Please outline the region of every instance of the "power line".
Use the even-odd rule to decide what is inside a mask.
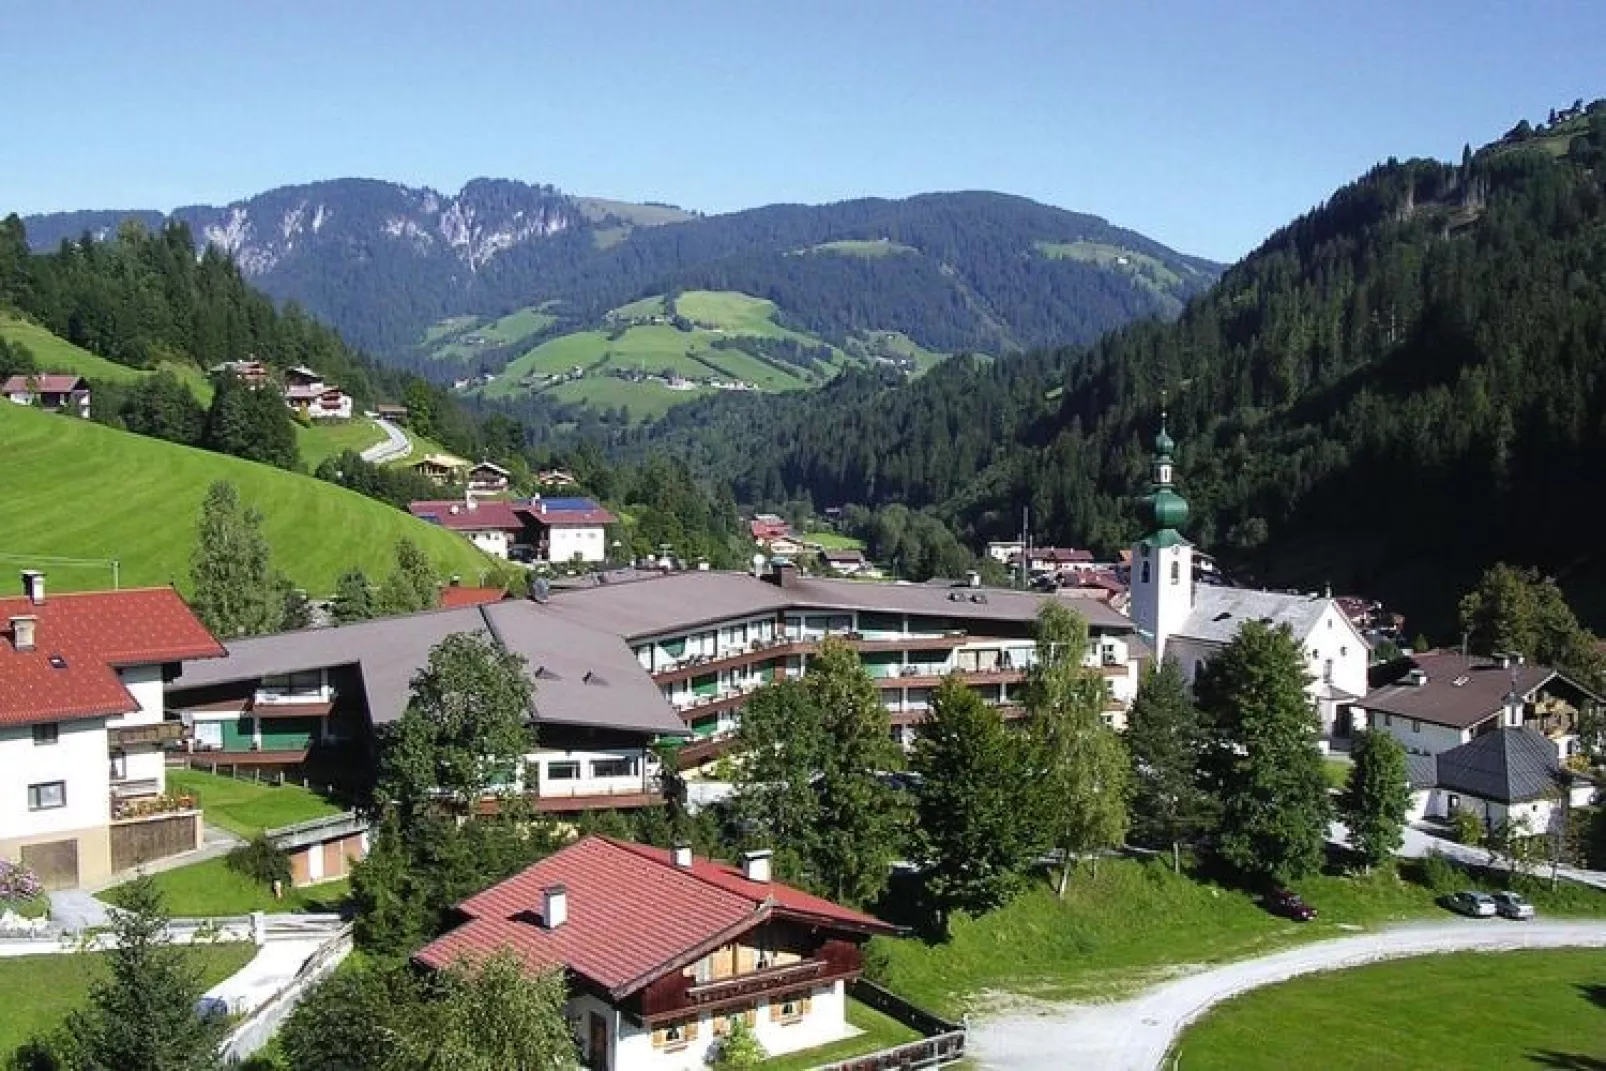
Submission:
[[[109,567],[112,573],[114,591],[120,587],[120,561],[116,559],[86,559],[46,555],[0,552],[0,561],[15,562],[27,565],[43,565],[73,567]]]

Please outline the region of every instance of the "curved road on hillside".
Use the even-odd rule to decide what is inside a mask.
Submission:
[[[1065,1068],[1098,1068],[1107,1071],[1155,1071],[1181,1030],[1213,1006],[1244,991],[1319,971],[1357,966],[1385,959],[1452,951],[1510,951],[1534,948],[1606,947],[1606,922],[1540,920],[1523,923],[1498,919],[1466,920],[1393,926],[1368,934],[1314,943],[1259,958],[1229,964],[1156,986],[1129,1000],[1105,1005],[1052,1005],[1042,1014],[976,1017],[972,1022],[966,1053],[981,1067],[1025,1071],[1058,1071]]]
[[[388,420],[375,418],[372,422],[381,429],[387,437],[386,441],[367,448],[361,452],[362,459],[372,464],[378,464],[407,456],[412,450],[411,440],[394,424]]]

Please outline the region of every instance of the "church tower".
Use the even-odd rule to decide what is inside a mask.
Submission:
[[[1193,546],[1177,531],[1185,524],[1189,512],[1187,502],[1173,490],[1173,455],[1176,444],[1166,431],[1164,411],[1156,440],[1151,491],[1143,500],[1150,531],[1133,545],[1129,583],[1131,616],[1140,631],[1153,639],[1157,660],[1165,656],[1166,641],[1183,626],[1193,607]]]

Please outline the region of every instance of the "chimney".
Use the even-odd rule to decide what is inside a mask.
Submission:
[[[797,574],[796,568],[789,560],[778,558],[772,560],[770,566],[771,572],[768,578],[770,582],[781,588],[789,588],[795,583]]]
[[[966,573],[967,584],[971,587],[981,587],[981,575],[979,571],[971,570]]]
[[[10,621],[14,649],[19,652],[32,651],[36,647],[37,617],[30,615],[11,616]]]
[[[21,574],[23,593],[32,605],[42,605],[45,601],[45,573],[35,570],[23,570]]]
[[[771,879],[771,870],[772,850],[756,850],[742,853],[742,871],[745,879],[757,883],[769,883]]]
[[[553,930],[563,925],[567,919],[567,893],[566,886],[559,884],[546,887],[542,890],[543,900],[542,922],[545,929]]]
[[[691,847],[684,844],[677,844],[672,848],[671,855],[672,862],[675,867],[681,869],[691,869],[693,856]]]

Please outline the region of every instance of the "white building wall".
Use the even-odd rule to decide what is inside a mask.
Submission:
[[[505,530],[495,529],[483,529],[479,530],[463,530],[463,532],[476,547],[494,556],[506,560],[511,546],[511,534]]]
[[[1367,728],[1385,732],[1393,736],[1409,752],[1428,755],[1436,755],[1470,741],[1470,732],[1377,711],[1367,711]]]
[[[80,830],[107,825],[110,815],[107,738],[104,718],[91,718],[58,723],[56,742],[36,745],[31,726],[0,728],[0,808],[0,841]],[[29,809],[29,786],[57,781],[65,782],[65,806],[35,811]]]
[[[556,526],[549,528],[548,549],[548,560],[555,563],[570,562],[578,556],[583,562],[602,562],[606,557],[606,530],[604,526]]]
[[[1183,626],[1192,610],[1193,586],[1192,545],[1182,542],[1172,546],[1154,547],[1140,540],[1133,548],[1130,585],[1130,615],[1140,630],[1153,638],[1157,655],[1164,657],[1171,637]]]
[[[539,766],[540,798],[641,793],[650,778],[659,773],[656,757],[644,748],[621,748],[595,751],[578,751],[542,750],[526,755],[526,769]],[[636,774],[623,776],[596,776],[593,764],[617,759],[635,759]],[[549,775],[554,764],[578,764],[579,777],[574,778],[554,779]]]
[[[138,704],[138,710],[106,720],[107,728],[156,724],[164,720],[162,669],[160,664],[126,667],[118,671],[119,678]],[[156,782],[156,795],[165,791],[165,762],[163,750],[153,744],[125,749],[124,781],[150,780]]]

